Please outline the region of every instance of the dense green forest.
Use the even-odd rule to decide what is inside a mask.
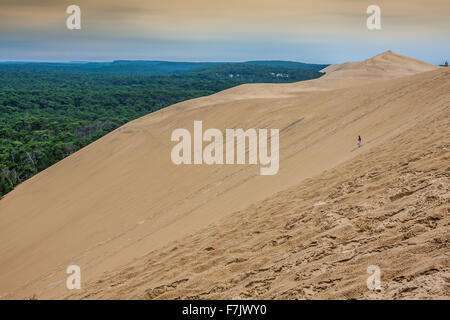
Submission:
[[[214,93],[243,83],[264,82],[292,82],[316,78],[323,75],[317,71],[327,66],[278,61],[259,61],[243,63],[183,63],[156,61],[118,61],[109,63],[0,63],[0,197],[10,191],[18,184],[125,123],[149,113],[181,101]]]

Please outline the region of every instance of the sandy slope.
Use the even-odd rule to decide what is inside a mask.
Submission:
[[[198,233],[184,238],[113,271],[88,284],[83,292],[72,294],[66,298],[113,299],[311,299],[365,299],[427,299],[431,298],[448,299],[450,295],[450,138],[448,132],[450,124],[450,110],[438,115],[424,116],[424,123],[395,136],[393,140],[328,171],[239,211]],[[382,273],[382,290],[370,292],[366,286],[366,268],[371,265],[379,266]]]
[[[365,61],[337,67],[319,79],[287,85],[245,85],[210,96],[181,103],[129,123],[22,184],[0,201],[0,298],[24,298],[35,294],[38,298],[87,297],[276,297],[369,297],[360,284],[366,277],[364,266],[376,252],[380,252],[380,267],[399,279],[397,286],[400,290],[424,277],[436,291],[423,291],[423,296],[440,297],[448,287],[448,260],[444,260],[448,252],[448,171],[444,165],[448,161],[450,69],[440,69],[422,62],[388,52]],[[170,133],[177,128],[192,128],[193,120],[203,120],[204,128],[280,128],[280,172],[274,176],[260,176],[258,166],[174,166],[170,160]],[[71,263],[82,267],[84,289],[74,295],[65,288],[65,269]],[[355,150],[355,136],[362,134],[365,143],[363,148]],[[407,194],[394,203],[389,192]],[[371,229],[377,218],[382,226],[378,233]],[[399,266],[396,259],[404,254],[407,265]],[[412,159],[418,158],[418,164],[431,169],[415,169]],[[334,288],[336,284],[343,290],[313,289],[319,286]],[[403,243],[413,236],[415,244],[410,246]],[[423,183],[430,185],[408,195]],[[402,240],[400,231],[413,234]],[[389,214],[403,208],[397,217]],[[431,265],[435,268],[430,271],[420,269]],[[343,258],[353,252],[357,258]],[[414,232],[416,224],[424,228]],[[277,266],[291,266],[286,270]],[[331,277],[338,274],[342,280]]]

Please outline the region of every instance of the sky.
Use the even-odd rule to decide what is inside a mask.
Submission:
[[[199,61],[287,60],[314,63],[334,63],[363,60],[382,52],[389,50],[436,64],[450,60],[450,0],[239,0],[4,0],[0,0],[0,61],[107,61],[123,59],[144,60]],[[66,28],[67,10],[68,5],[78,5],[81,10],[81,30],[70,30]],[[381,30],[368,30],[366,25],[368,5],[379,5],[381,12]]]

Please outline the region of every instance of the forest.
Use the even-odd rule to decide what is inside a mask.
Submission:
[[[319,70],[327,66],[283,61],[258,61],[239,63],[195,63],[152,61],[115,61],[102,63],[89,63],[85,62],[67,63],[0,63],[0,197],[12,190],[15,186],[129,121],[181,101],[211,94],[243,83],[280,82],[293,82],[312,79],[322,76]]]

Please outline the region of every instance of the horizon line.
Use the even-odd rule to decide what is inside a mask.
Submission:
[[[293,60],[271,59],[242,60],[236,61],[219,61],[221,60],[213,61],[206,61],[172,60],[133,59],[116,59],[112,60],[66,60],[62,61],[48,60],[0,60],[0,64],[5,63],[56,63],[66,64],[71,63],[75,64],[98,63],[108,63],[121,61],[142,62],[159,62],[182,63],[235,63],[258,62],[288,62],[308,64],[319,65],[330,65],[330,63],[312,63],[300,61]]]

